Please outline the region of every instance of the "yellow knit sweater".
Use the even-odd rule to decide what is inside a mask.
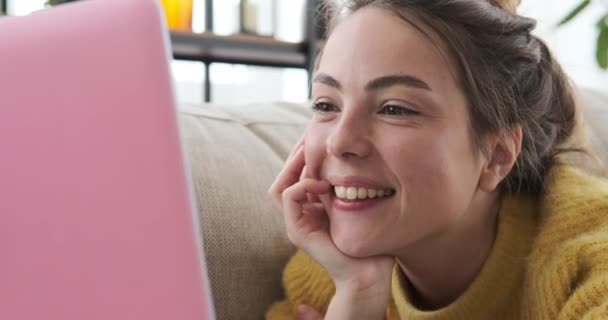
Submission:
[[[480,273],[471,285],[456,301],[444,308],[434,311],[421,311],[410,303],[407,285],[397,264],[393,270],[392,291],[392,300],[387,308],[386,319],[416,320],[467,319],[576,320],[608,319],[608,182],[587,175],[571,167],[555,166],[549,181],[549,187],[543,198],[535,201],[524,197],[506,196],[500,212],[497,236],[493,248]],[[283,278],[286,295],[286,300],[273,304],[267,314],[267,320],[284,319],[296,319],[295,308],[300,304],[308,304],[325,313],[334,292],[333,282],[324,269],[301,251],[295,254],[286,266]]]

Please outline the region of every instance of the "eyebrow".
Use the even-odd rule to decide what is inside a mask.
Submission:
[[[387,88],[398,85],[402,85],[417,89],[432,91],[431,87],[424,81],[412,75],[387,75],[389,76],[384,76],[374,79],[366,84],[365,89],[367,91],[374,91]],[[343,90],[339,81],[329,75],[322,73],[318,73],[313,80],[313,83],[318,82],[329,86],[339,90]]]
[[[334,88],[338,90],[342,90],[342,87],[340,83],[334,78],[324,73],[320,73],[315,76],[315,77],[312,82],[314,83],[318,82]]]
[[[390,87],[397,85],[402,85],[410,87],[417,89],[421,89],[425,90],[432,91],[430,86],[427,83],[416,77],[411,75],[390,75],[377,78],[369,82],[365,87],[366,91],[373,91]]]

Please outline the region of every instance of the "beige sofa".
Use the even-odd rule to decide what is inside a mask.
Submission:
[[[200,211],[208,269],[218,319],[262,319],[268,306],[282,297],[281,272],[284,265],[295,249],[289,242],[284,233],[282,217],[272,206],[266,195],[266,191],[279,171],[292,146],[303,131],[310,114],[307,106],[282,103],[263,105],[221,106],[214,105],[181,106],[181,123],[192,167]],[[582,98],[588,123],[591,143],[604,162],[608,164],[608,96],[583,89]]]

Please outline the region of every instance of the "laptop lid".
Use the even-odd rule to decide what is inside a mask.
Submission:
[[[179,137],[178,125],[168,63],[170,56],[167,33],[158,4],[153,0],[87,0],[64,5],[23,17],[0,18],[0,319],[22,320],[39,319],[147,319],[213,319],[213,313],[190,177]]]

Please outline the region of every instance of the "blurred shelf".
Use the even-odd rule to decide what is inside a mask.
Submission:
[[[208,32],[202,33],[195,33],[183,31],[170,31],[173,55],[175,59],[197,61],[208,63],[216,62],[276,67],[308,68],[308,44],[304,42],[300,43],[292,43],[280,41],[272,38],[259,36],[242,34],[223,36]]]

